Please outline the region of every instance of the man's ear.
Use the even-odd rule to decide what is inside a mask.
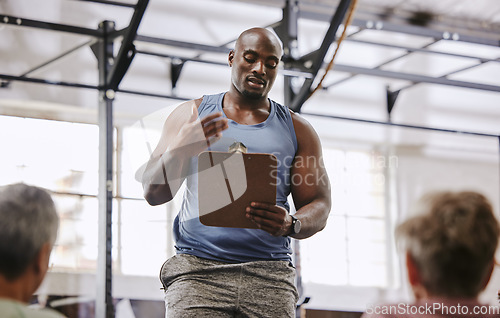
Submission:
[[[228,63],[231,68],[232,66],[233,61],[234,57],[234,53],[235,54],[234,50],[232,50],[229,52],[228,59]]]
[[[481,288],[481,290],[484,290],[488,284],[490,280],[492,274],[496,263],[494,259],[491,262],[487,271],[484,278],[483,277],[483,282]]]
[[[423,284],[420,272],[418,266],[411,255],[407,250],[406,255],[406,263],[408,278],[416,301],[423,299],[429,298],[429,294]]]
[[[40,250],[36,256],[34,260],[33,266],[35,275],[40,278],[40,282],[42,281],[48,269],[48,265],[52,248],[51,244],[49,242],[45,242],[47,243],[43,244]]]
[[[409,251],[407,251],[406,254],[406,264],[409,282],[410,282],[411,286],[415,286],[420,285],[421,281],[420,280],[420,275],[417,267]]]

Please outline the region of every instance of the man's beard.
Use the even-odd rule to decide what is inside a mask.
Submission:
[[[243,90],[242,95],[246,97],[246,98],[253,99],[257,100],[258,99],[262,98],[263,96],[261,93],[251,92],[247,90]]]

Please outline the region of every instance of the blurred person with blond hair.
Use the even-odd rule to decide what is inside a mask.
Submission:
[[[416,214],[397,227],[396,232],[396,239],[405,252],[407,275],[415,299],[415,303],[390,305],[368,306],[363,318],[420,317],[500,317],[500,307],[481,305],[478,300],[478,295],[487,286],[495,264],[494,256],[497,248],[500,230],[498,222],[494,215],[491,204],[482,194],[474,192],[436,192],[424,196],[417,206]]]

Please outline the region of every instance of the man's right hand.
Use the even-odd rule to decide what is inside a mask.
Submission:
[[[212,144],[219,140],[222,136],[222,132],[228,128],[228,119],[220,112],[215,113],[208,115],[201,119],[197,119],[197,112],[193,112],[193,114],[187,123],[183,125],[171,143],[168,147],[167,151],[170,151],[184,158],[188,158],[197,155],[208,148]]]
[[[221,112],[210,114],[199,120],[197,109],[202,100],[200,99],[181,104],[166,120],[160,140],[150,159],[142,171],[138,171],[137,178],[142,182],[145,193],[146,200],[152,205],[157,205],[170,201],[174,196],[182,183],[188,172],[186,163],[192,156],[197,156],[222,137],[222,132],[228,128],[228,120]]]

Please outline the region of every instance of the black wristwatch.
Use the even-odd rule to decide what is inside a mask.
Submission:
[[[296,234],[298,234],[300,232],[301,228],[301,221],[295,217],[296,216],[291,215],[292,221],[291,227],[291,231],[289,235]]]

